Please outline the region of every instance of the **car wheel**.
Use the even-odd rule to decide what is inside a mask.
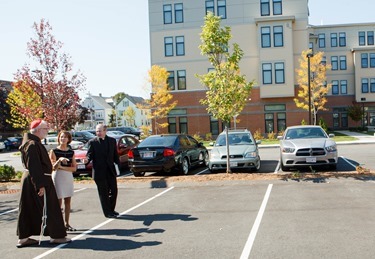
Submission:
[[[140,177],[145,175],[145,172],[133,172],[134,176],[136,177]]]
[[[186,157],[184,158],[183,158],[181,166],[182,172],[184,175],[187,175],[189,171],[189,163]]]
[[[261,162],[260,158],[258,164],[255,169],[257,171],[259,171],[261,166]]]
[[[201,165],[208,166],[209,158],[208,153],[206,152],[202,152],[204,153],[200,153],[199,156],[199,164]]]

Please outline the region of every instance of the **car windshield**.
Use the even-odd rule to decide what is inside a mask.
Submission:
[[[290,129],[286,132],[285,139],[290,140],[288,139],[293,139],[312,138],[327,138],[327,136],[322,129],[318,128],[297,128],[293,129]]]
[[[254,143],[249,133],[238,133],[234,134],[229,134],[228,137],[229,141],[229,145],[253,145]],[[219,135],[216,141],[215,146],[225,146],[226,144],[225,134],[221,134],[223,135]]]
[[[139,147],[154,146],[171,146],[175,144],[177,137],[175,136],[152,136],[145,139],[138,145]]]

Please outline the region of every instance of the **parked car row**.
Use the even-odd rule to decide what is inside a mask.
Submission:
[[[227,170],[227,140],[229,152],[229,166],[231,170],[259,171],[261,164],[258,146],[262,142],[256,140],[249,130],[239,129],[235,130],[228,130],[228,135],[223,131],[212,144],[211,152],[200,142],[187,134],[169,134],[153,135],[146,138],[141,142],[132,134],[111,133],[107,134],[115,138],[117,142],[117,151],[120,157],[120,169],[128,167],[135,177],[143,176],[148,172],[175,172],[183,174],[187,174],[192,167],[199,166],[206,166],[210,172],[223,171]],[[288,127],[282,136],[278,137],[280,141],[280,153],[281,169],[284,171],[304,166],[328,166],[335,170],[338,160],[337,147],[332,134],[328,135],[320,126],[307,125]],[[78,166],[77,173],[92,171],[92,165],[87,163],[86,155],[87,147],[75,151]]]
[[[9,137],[0,140],[0,151],[6,150],[8,151],[17,150],[22,143],[22,138],[20,137]]]

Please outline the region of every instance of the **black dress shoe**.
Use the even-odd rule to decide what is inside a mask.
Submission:
[[[112,213],[108,214],[104,217],[111,218],[117,218],[117,215],[116,215]]]
[[[120,214],[116,211],[114,211],[111,213],[117,216]]]

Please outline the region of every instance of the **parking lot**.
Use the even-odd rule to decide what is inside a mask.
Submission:
[[[102,214],[96,189],[93,184],[76,184],[72,207],[71,223],[78,231],[69,233],[69,237],[73,238],[73,243],[57,246],[48,244],[48,238],[44,237],[41,246],[19,249],[15,247],[17,241],[16,230],[17,210],[19,194],[16,190],[0,194],[1,204],[0,208],[1,244],[2,258],[104,258],[308,258],[373,258],[375,253],[373,232],[375,228],[373,217],[375,210],[374,198],[375,193],[374,178],[333,177],[317,181],[310,179],[299,181],[294,180],[242,181],[194,181],[172,182],[166,181],[162,188],[156,188],[151,176],[149,180],[141,183],[129,181],[120,184],[117,210],[123,215],[117,219],[106,219]],[[337,171],[349,172],[354,170],[355,165],[361,164],[374,170],[372,155],[375,144],[366,145],[347,145],[339,147],[339,163]],[[265,148],[261,150],[262,163],[261,172],[270,174],[281,173],[278,169],[277,148]],[[203,168],[196,168],[189,173],[203,175],[207,173]],[[133,177],[125,174],[121,177]]]

